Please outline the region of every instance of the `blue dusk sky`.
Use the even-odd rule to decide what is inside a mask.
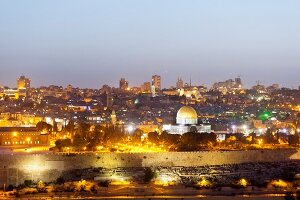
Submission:
[[[294,0],[144,0],[0,0],[0,84],[15,87],[15,81],[18,76],[23,75],[31,77],[33,86],[48,85],[52,84],[65,86],[70,83],[75,86],[84,87],[99,88],[104,84],[117,86],[119,80],[122,76],[128,80],[130,86],[139,85],[143,82],[151,80],[151,75],[158,74],[162,76],[162,86],[167,87],[175,84],[178,77],[182,77],[187,83],[191,75],[193,84],[204,84],[208,86],[214,82],[236,77],[240,75],[247,87],[255,84],[258,80],[263,84],[269,85],[275,83],[288,87],[298,87],[300,74],[300,0]]]

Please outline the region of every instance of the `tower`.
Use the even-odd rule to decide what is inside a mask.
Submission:
[[[182,79],[180,78],[179,77],[176,83],[176,88],[179,89],[183,88],[184,84]]]
[[[26,76],[20,76],[17,80],[17,87],[20,91],[20,89],[24,89],[28,90],[30,89],[30,85],[31,81],[30,79],[25,77]]]
[[[106,95],[106,107],[109,108],[113,106],[113,97],[111,93],[106,93],[107,97]]]
[[[123,91],[127,89],[129,84],[127,83],[129,82],[124,79],[126,78],[121,78],[119,82],[119,89],[123,90]]]
[[[112,125],[114,125],[115,126],[117,122],[116,114],[114,110],[113,110],[111,114],[111,121]]]
[[[31,80],[30,79],[25,77],[26,76],[20,76],[17,80],[17,87],[19,96],[23,98],[27,97],[29,94]]]
[[[161,89],[161,76],[157,75],[153,75],[152,78],[152,87],[153,85],[155,87],[155,91],[160,91]]]

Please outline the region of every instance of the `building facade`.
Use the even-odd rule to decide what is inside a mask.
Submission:
[[[153,75],[152,78],[152,87],[153,85],[155,87],[155,91],[160,91],[161,89],[161,76],[157,75]]]
[[[163,125],[163,131],[167,131],[171,134],[179,134],[181,135],[188,132],[208,133],[211,133],[211,125],[207,124],[199,124],[198,121],[198,116],[196,111],[192,107],[188,106],[184,106],[178,110],[176,118],[176,125],[168,124]]]
[[[45,146],[49,145],[49,134],[44,134],[37,130],[37,128],[29,127],[0,127],[0,146],[3,147],[11,147],[9,148],[18,147],[22,147],[41,146]]]

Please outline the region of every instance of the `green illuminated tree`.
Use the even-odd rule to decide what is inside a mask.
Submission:
[[[260,113],[258,118],[263,121],[264,121],[268,120],[271,116],[271,112],[267,111],[262,112]]]

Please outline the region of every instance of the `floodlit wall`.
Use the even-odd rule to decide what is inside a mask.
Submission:
[[[189,152],[173,152],[151,153],[103,153],[95,154],[91,153],[74,155],[62,154],[41,154],[33,155],[17,154],[13,155],[7,154],[0,154],[0,184],[10,184],[17,185],[22,183],[26,180],[32,180],[55,181],[61,174],[64,171],[75,169],[79,169],[99,167],[107,168],[126,167],[149,167],[164,166],[168,167],[175,166],[191,167],[209,165],[235,164],[251,162],[267,162],[284,161],[294,159],[300,159],[300,151],[295,149],[284,149],[280,150],[260,150],[238,151],[211,151]]]

